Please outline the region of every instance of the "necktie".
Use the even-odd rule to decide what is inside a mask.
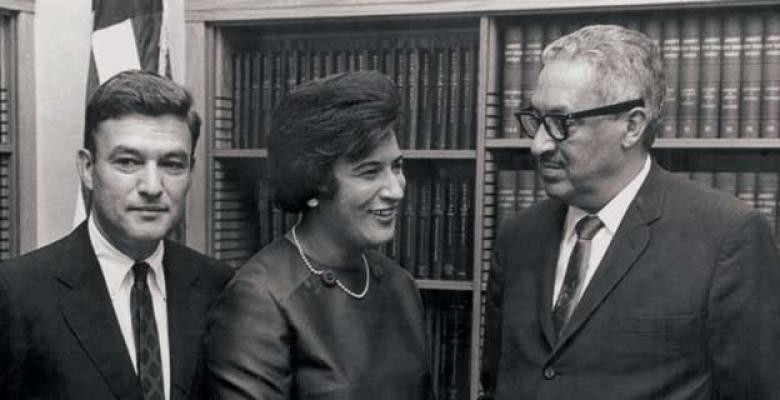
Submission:
[[[134,283],[131,293],[131,309],[134,335],[136,346],[136,356],[137,368],[143,400],[165,400],[159,341],[151,294],[146,279],[150,266],[144,262],[137,262],[133,265]]]
[[[561,330],[569,320],[576,306],[581,289],[581,285],[584,279],[590,254],[591,240],[602,227],[603,225],[599,218],[595,216],[588,215],[580,220],[575,226],[575,230],[577,237],[577,241],[569,259],[566,270],[563,283],[553,310],[553,320],[555,327],[556,335],[560,335]]]

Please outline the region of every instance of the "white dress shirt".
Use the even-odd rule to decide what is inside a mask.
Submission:
[[[89,237],[101,269],[124,340],[134,368],[137,374],[136,345],[133,332],[130,300],[134,277],[132,267],[135,261],[121,252],[104,237],[95,224],[94,216],[90,215],[88,226]],[[151,294],[158,334],[163,374],[164,391],[166,400],[170,398],[170,361],[165,279],[162,262],[164,253],[164,246],[161,240],[155,251],[145,260],[151,267],[147,276],[147,283]]]
[[[625,187],[596,214],[604,225],[591,240],[591,249],[584,280],[578,296],[575,300],[576,305],[587,288],[610,244],[628,208],[648,175],[651,165],[650,157],[648,156],[641,170]],[[563,282],[570,256],[576,243],[576,236],[574,229],[577,222],[589,213],[574,206],[569,206],[563,229],[562,241],[561,241],[555,276],[554,295],[550,303],[554,306]]]

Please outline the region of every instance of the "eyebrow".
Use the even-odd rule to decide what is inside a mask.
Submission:
[[[109,153],[109,157],[115,157],[119,155],[126,154],[132,155],[138,157],[142,157],[142,152],[137,149],[120,145],[115,148]],[[169,152],[165,153],[160,157],[161,159],[175,157],[179,157],[185,159],[189,159],[189,153],[183,151],[176,150]]]

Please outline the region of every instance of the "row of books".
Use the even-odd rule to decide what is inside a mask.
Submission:
[[[469,362],[468,351],[469,347],[470,311],[466,304],[461,300],[424,298],[425,312],[424,316],[426,332],[429,342],[428,348],[433,371],[432,380],[437,399],[448,400],[466,400],[469,394],[468,377]]]
[[[252,49],[235,51],[231,63],[232,91],[215,97],[215,148],[262,148],[266,146],[271,124],[272,111],[287,92],[303,82],[338,72],[373,69],[381,71],[395,80],[401,93],[403,117],[396,129],[401,147],[408,149],[469,149],[474,148],[477,57],[478,36],[475,30],[454,29],[433,31],[404,31],[392,34],[360,33],[340,34],[336,33],[314,36],[284,36],[259,39]]]
[[[10,205],[10,157],[6,155],[0,155],[0,260],[5,260],[11,258],[12,254],[11,243],[11,223],[10,218],[11,214]]]
[[[703,184],[732,194],[765,216],[771,225],[776,237],[780,237],[780,214],[777,210],[780,206],[780,198],[778,190],[780,179],[780,173],[773,171],[681,171],[675,173]],[[541,185],[536,176],[535,170],[498,170],[496,174],[495,205],[494,215],[498,228],[514,215],[533,204],[539,197],[534,195],[540,190]]]
[[[672,138],[780,138],[780,12],[776,9],[751,8],[745,9],[694,11],[673,14],[653,13],[634,17],[626,16],[620,21],[596,20],[587,23],[618,23],[643,32],[658,43],[661,49],[666,77],[666,99],[662,130],[658,136]],[[536,19],[527,23],[507,25],[504,32],[502,97],[494,96],[488,114],[497,112],[496,102],[503,100],[503,129],[488,129],[488,137],[520,138],[524,133],[512,114],[530,104],[541,65],[541,53],[545,45],[561,35],[579,28],[581,19],[553,20],[541,22]]]
[[[10,125],[9,103],[8,92],[7,88],[0,87],[0,144],[10,144]]]
[[[447,177],[413,176],[407,175],[407,185],[404,199],[396,219],[396,238],[382,248],[385,253],[407,269],[418,279],[453,280],[471,280],[471,257],[473,221],[473,180],[459,177]]]

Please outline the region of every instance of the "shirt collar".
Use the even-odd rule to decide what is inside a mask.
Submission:
[[[126,285],[133,285],[132,266],[136,261],[124,254],[108,241],[96,226],[94,215],[90,214],[88,221],[88,233],[97,259],[99,263],[110,294],[112,298]],[[143,261],[148,263],[152,272],[150,281],[152,286],[156,286],[157,290],[162,294],[163,299],[166,299],[165,280],[162,262],[164,254],[164,243],[162,239],[153,253]]]
[[[611,235],[615,234],[629,206],[634,199],[649,173],[652,162],[648,155],[642,168],[636,176],[611,200],[596,214],[602,222],[607,230]],[[589,213],[575,206],[570,206],[569,205],[565,225],[566,238],[573,234],[575,224],[583,217]]]

